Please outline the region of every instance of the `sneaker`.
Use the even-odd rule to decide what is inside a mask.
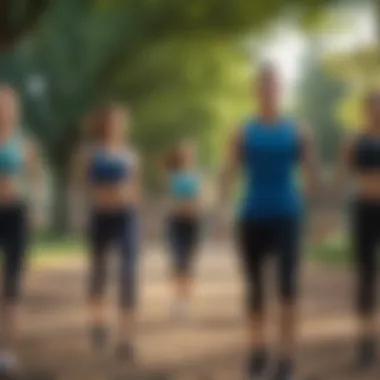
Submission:
[[[17,375],[19,372],[20,366],[19,368],[19,363],[17,358],[14,354],[6,352],[7,353],[2,353],[0,356],[0,378],[9,379],[13,378],[13,376]]]
[[[252,380],[260,378],[263,376],[267,369],[268,363],[268,356],[265,350],[254,350],[251,354],[248,360],[247,370],[248,378],[250,380]]]
[[[376,343],[374,339],[363,339],[359,344],[358,348],[357,369],[360,370],[365,370],[372,366],[375,363],[376,359]]]
[[[286,360],[280,360],[278,364],[275,372],[273,378],[273,380],[294,380],[294,374],[293,365],[290,361]]]
[[[119,344],[116,349],[116,354],[118,358],[123,360],[130,361],[134,361],[135,357],[135,350],[134,345],[130,342],[122,342],[124,343],[119,343]]]
[[[102,350],[106,347],[108,338],[108,330],[106,326],[98,325],[96,325],[91,327],[90,336],[90,338],[93,349],[98,350]]]

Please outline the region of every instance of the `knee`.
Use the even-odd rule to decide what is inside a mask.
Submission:
[[[120,308],[123,310],[132,310],[136,307],[137,303],[137,288],[136,284],[130,284],[130,286],[122,288],[120,296]]]
[[[95,301],[100,298],[103,297],[104,293],[106,280],[105,277],[105,269],[103,268],[94,268],[91,274],[90,282],[89,287],[89,295],[90,301]]]
[[[6,283],[4,286],[3,293],[3,299],[5,304],[10,305],[16,304],[19,302],[20,298],[20,288],[18,283],[14,282],[10,283]]]
[[[191,275],[192,270],[191,269],[191,265],[189,257],[189,255],[185,252],[181,250],[181,251],[176,254],[174,261],[174,266],[173,271],[175,276],[187,276]]]
[[[375,294],[374,287],[373,287],[363,284],[363,285],[359,291],[357,302],[357,306],[358,312],[360,315],[365,316],[374,312],[376,307],[376,298]]]
[[[264,312],[265,305],[264,298],[263,290],[261,285],[251,281],[251,282],[248,283],[247,296],[247,310],[249,314],[260,314]]]
[[[291,275],[287,276],[283,279],[279,290],[281,302],[287,305],[293,305],[296,301],[298,292],[297,285],[297,279],[296,279],[294,274],[289,274]]]

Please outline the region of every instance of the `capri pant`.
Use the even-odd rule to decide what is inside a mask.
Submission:
[[[124,309],[130,309],[134,307],[137,299],[138,263],[138,254],[139,234],[138,217],[136,211],[131,209],[124,209],[113,211],[94,211],[91,216],[89,232],[90,257],[91,261],[90,276],[90,297],[93,299],[103,296],[106,280],[108,249],[113,246],[118,250],[120,260],[119,269],[119,278],[120,306]]]
[[[376,283],[378,275],[379,265],[379,258],[377,250],[380,242],[380,202],[371,202],[358,200],[354,203],[352,213],[352,229],[353,247],[357,279],[357,308],[359,313],[363,315],[367,315],[373,312],[376,306]]]
[[[169,218],[168,229],[169,243],[173,261],[173,270],[175,275],[190,275],[192,271],[193,262],[199,239],[199,219],[196,217],[173,216]]]
[[[0,206],[0,247],[3,252],[3,266],[2,297],[8,302],[13,303],[18,301],[20,294],[20,285],[27,247],[28,237],[28,225],[25,205],[20,202],[7,205]]]
[[[277,219],[260,221],[243,220],[238,224],[238,241],[240,249],[241,261],[246,280],[247,306],[249,313],[254,312],[262,312],[264,307],[264,287],[265,271],[264,266],[270,252],[274,252],[277,264],[277,277],[279,293],[283,302],[293,303],[295,299],[297,290],[299,252],[299,222],[298,218]]]

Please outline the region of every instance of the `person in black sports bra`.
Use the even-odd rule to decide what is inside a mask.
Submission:
[[[90,271],[89,288],[91,327],[91,341],[95,349],[103,349],[107,341],[108,334],[105,297],[106,277],[110,246],[117,248],[119,256],[119,317],[117,354],[124,359],[133,359],[134,349],[134,342],[135,318],[138,296],[138,264],[140,236],[139,231],[139,199],[140,189],[138,157],[125,137],[125,131],[128,127],[129,121],[129,113],[122,105],[111,103],[97,109],[92,114],[89,121],[91,135],[80,147],[73,160],[73,165],[71,187],[71,194],[84,194],[84,201],[89,204],[89,222],[87,226],[87,236],[90,260]],[[73,206],[78,207],[74,201]]]
[[[363,369],[368,367],[374,363],[376,358],[376,333],[378,329],[376,322],[376,282],[378,275],[379,256],[377,250],[380,244],[380,89],[367,94],[363,104],[365,120],[365,126],[359,134],[347,140],[342,146],[335,179],[337,186],[343,188],[350,174],[355,180],[355,189],[351,204],[351,234],[357,279],[357,309],[359,320],[358,365]]]

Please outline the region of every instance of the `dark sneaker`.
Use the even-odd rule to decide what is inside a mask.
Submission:
[[[268,364],[268,356],[266,351],[264,350],[256,350],[251,353],[251,354],[248,360],[247,371],[248,379],[251,380],[257,379],[263,376],[267,368]]]
[[[119,359],[129,361],[134,361],[135,357],[135,349],[132,343],[130,342],[124,342],[126,343],[121,343],[117,346],[116,350],[116,354]]]
[[[99,326],[93,326],[91,329],[90,334],[90,338],[93,349],[98,350],[104,350],[107,344],[108,338],[108,331],[107,327],[98,325]]]
[[[294,374],[294,367],[291,361],[287,360],[280,360],[278,363],[276,370],[272,379],[275,380],[293,380],[295,379]]]
[[[375,363],[376,359],[376,343],[374,339],[363,339],[359,344],[358,348],[357,367],[358,370],[365,370],[372,366]]]

